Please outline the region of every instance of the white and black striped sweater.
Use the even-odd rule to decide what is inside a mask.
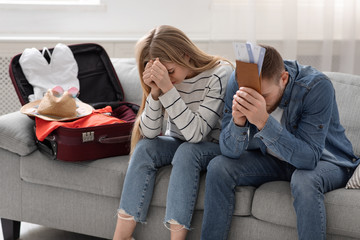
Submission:
[[[205,71],[190,79],[186,79],[179,84],[176,84],[171,90],[159,97],[159,100],[154,100],[149,93],[144,110],[142,114],[140,126],[142,135],[147,138],[154,138],[162,133],[162,129],[164,114],[164,109],[167,113],[168,117],[165,135],[174,137],[191,142],[209,141],[218,142],[221,128],[221,123],[224,100],[227,83],[233,70],[232,66],[228,63],[222,61],[220,64],[212,69]]]

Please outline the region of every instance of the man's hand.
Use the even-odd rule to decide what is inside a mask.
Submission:
[[[238,121],[241,123],[241,120],[245,122],[241,116],[242,113],[249,122],[253,124],[260,130],[264,127],[268,119],[269,115],[266,109],[266,102],[263,96],[253,89],[245,87],[241,87],[234,96],[233,105],[233,113],[235,107],[236,112],[233,114],[234,122]],[[235,121],[235,113],[237,121]],[[238,124],[242,127],[244,125]]]
[[[161,91],[161,90],[155,83],[152,79],[151,76],[151,70],[154,62],[155,61],[151,60],[146,64],[143,74],[143,80],[145,84],[151,88],[151,94],[154,100],[158,100],[159,95],[160,97]]]
[[[246,121],[246,116],[238,109],[242,107],[241,106],[236,100],[236,93],[233,97],[232,114],[234,123],[238,126],[243,127],[245,125]]]

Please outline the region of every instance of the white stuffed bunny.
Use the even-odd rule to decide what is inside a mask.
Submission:
[[[73,87],[80,89],[79,81],[77,77],[78,73],[78,66],[73,54],[69,47],[58,42],[51,55],[49,52],[51,58],[49,64],[43,55],[47,49],[45,47],[42,53],[38,50],[34,48],[29,48],[25,49],[20,58],[19,61],[24,74],[28,81],[33,87],[34,91],[34,95],[29,95],[29,102],[43,98],[48,89],[52,89],[56,86],[60,86],[66,90]]]

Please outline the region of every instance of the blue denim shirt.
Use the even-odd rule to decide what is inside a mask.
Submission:
[[[260,132],[255,125],[248,123],[243,127],[236,126],[232,118],[232,104],[233,96],[239,88],[235,78],[235,70],[228,83],[225,98],[224,116],[222,122],[222,129],[219,142],[222,154],[231,158],[240,158],[242,151],[259,149],[266,155],[266,148],[272,151],[275,155],[299,169],[314,169],[319,160],[329,161],[341,166],[355,168],[359,163],[359,158],[354,154],[352,145],[345,135],[345,131],[340,123],[338,110],[333,86],[329,78],[324,74],[309,66],[303,66],[295,61],[284,61],[285,67],[289,74],[289,79],[280,103],[278,107],[284,109],[281,124],[270,115],[263,129]]]

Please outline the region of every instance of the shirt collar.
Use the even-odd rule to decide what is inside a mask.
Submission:
[[[283,109],[287,107],[290,101],[291,95],[291,91],[292,91],[296,76],[298,72],[298,63],[295,61],[284,61],[285,69],[289,74],[289,77],[288,82],[285,88],[282,98],[280,102],[279,107]]]

